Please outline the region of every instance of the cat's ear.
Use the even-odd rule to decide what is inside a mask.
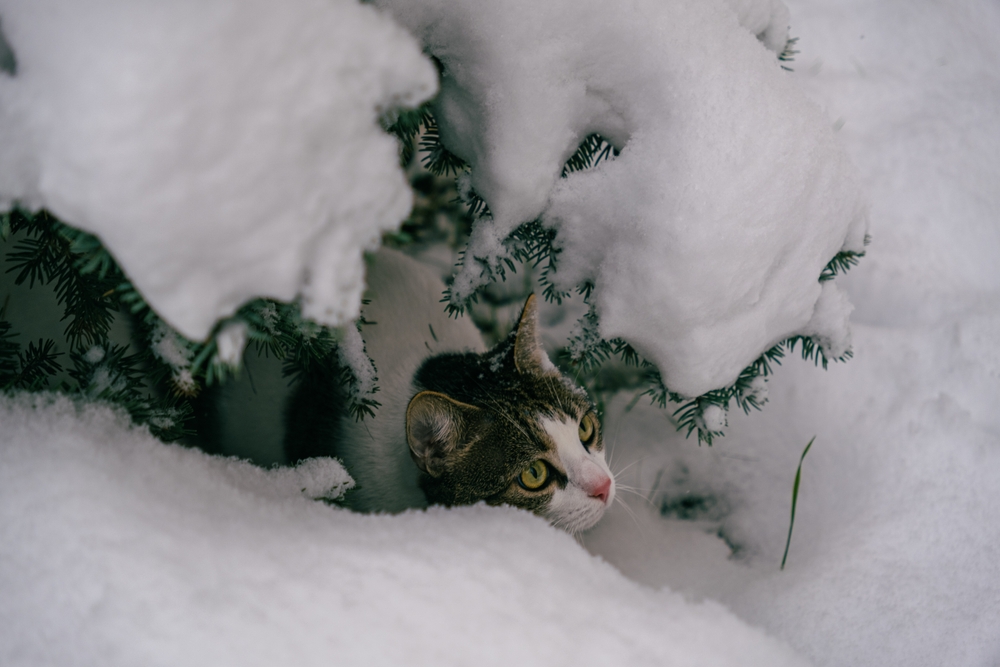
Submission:
[[[517,370],[523,374],[558,374],[558,371],[547,355],[542,345],[538,322],[538,309],[536,296],[532,294],[527,299],[518,324],[514,348],[514,359]]]
[[[444,471],[446,458],[458,448],[462,441],[468,421],[474,418],[479,409],[474,406],[456,401],[441,393],[430,391],[422,391],[412,398],[406,411],[406,433],[411,455],[416,464],[420,469],[433,477],[439,477]]]

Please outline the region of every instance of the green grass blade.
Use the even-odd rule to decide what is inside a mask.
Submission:
[[[816,436],[813,437],[806,446],[801,455],[794,482],[792,498],[790,524],[783,557],[780,568],[782,571],[785,566],[789,550],[794,523],[798,492],[800,484],[802,464],[806,455],[814,442]]]

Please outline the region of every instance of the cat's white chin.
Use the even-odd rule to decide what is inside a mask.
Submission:
[[[582,532],[594,526],[602,517],[614,498],[614,483],[613,478],[611,489],[606,500],[587,495],[583,490],[572,485],[568,485],[565,489],[557,489],[554,494],[545,513],[546,517],[552,525],[572,533]]]

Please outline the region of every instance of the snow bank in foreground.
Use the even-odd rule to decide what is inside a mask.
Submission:
[[[819,273],[840,249],[862,251],[868,217],[853,167],[835,141],[829,120],[802,92],[751,30],[780,50],[788,25],[784,5],[770,0],[732,2],[732,8],[719,0],[642,0],[631,3],[579,1],[378,0],[425,42],[425,48],[443,64],[441,92],[434,105],[444,145],[471,165],[471,186],[488,202],[493,218],[478,221],[452,295],[462,300],[488,278],[477,258],[497,265],[506,251],[501,243],[518,224],[538,218],[558,229],[559,269],[554,279],[566,290],[593,279],[602,337],[623,337],[659,367],[670,389],[691,397],[729,384],[765,350],[791,334],[806,333],[820,294]],[[561,180],[563,164],[588,134],[597,132],[622,149],[619,157]],[[833,340],[841,332],[820,332],[822,339]]]
[[[46,207],[68,223],[99,236],[152,307],[188,338],[204,339],[217,318],[231,314],[246,299],[260,295],[289,300],[301,293],[306,315],[334,325],[357,315],[363,283],[362,250],[376,245],[380,232],[396,226],[408,213],[412,196],[398,165],[396,142],[378,128],[377,115],[396,104],[415,105],[435,93],[437,75],[412,38],[387,18],[353,0],[183,0],[168,2],[116,0],[0,0],[2,31],[16,58],[16,75],[0,74],[0,206]]]
[[[23,396],[0,399],[0,624],[0,663],[7,665],[72,664],[133,665],[359,665],[364,664],[509,665],[513,657],[523,665],[802,665],[789,649],[746,625],[716,603],[691,603],[668,591],[654,592],[627,581],[611,567],[584,552],[573,539],[523,511],[481,506],[389,516],[362,516],[303,498],[299,485],[322,495],[345,484],[342,469],[332,460],[312,470],[281,474],[159,443],[103,407],[77,407],[63,399]]]

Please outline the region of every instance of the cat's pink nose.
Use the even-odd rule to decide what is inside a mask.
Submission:
[[[601,481],[590,490],[590,497],[598,498],[606,504],[610,493],[611,479],[605,475]]]

